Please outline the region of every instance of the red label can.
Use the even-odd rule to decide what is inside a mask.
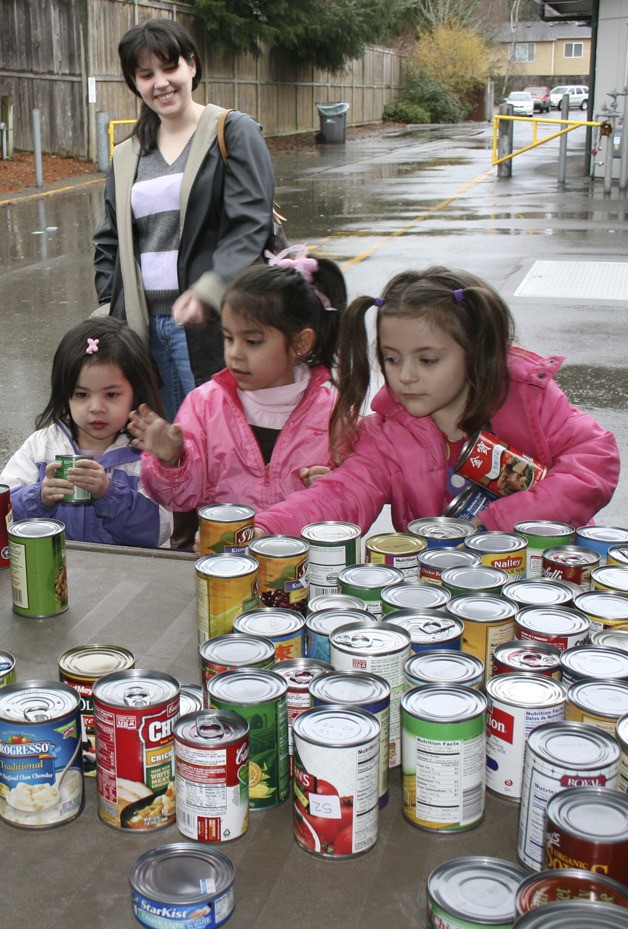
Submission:
[[[497,496],[506,496],[519,491],[528,490],[543,479],[548,471],[546,465],[516,449],[487,431],[480,430],[464,444],[456,466],[456,471]]]
[[[0,484],[0,568],[9,566],[9,556],[8,529],[12,522],[12,509],[10,493],[10,489],[8,485]]]
[[[542,554],[542,576],[550,579],[567,581],[577,585],[582,591],[588,591],[591,587],[591,571],[600,564],[600,556],[594,550],[574,545],[564,545],[545,549]]]

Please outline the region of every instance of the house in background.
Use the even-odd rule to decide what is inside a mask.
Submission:
[[[492,39],[491,63],[493,72],[498,81],[502,78],[505,85],[499,90],[505,94],[511,90],[519,90],[530,84],[553,86],[560,84],[588,84],[591,60],[591,29],[588,24],[547,22],[539,21],[517,22],[514,27],[508,22],[495,28]]]

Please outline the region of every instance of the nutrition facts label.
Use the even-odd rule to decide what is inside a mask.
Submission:
[[[485,739],[483,735],[470,739],[458,741],[436,741],[416,738],[416,813],[417,823],[433,827],[437,825],[467,825],[478,820],[483,813],[484,797]]]

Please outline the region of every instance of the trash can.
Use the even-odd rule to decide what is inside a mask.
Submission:
[[[349,103],[343,102],[333,102],[323,103],[315,102],[317,107],[320,119],[320,129],[321,141],[325,143],[344,143],[346,140],[346,114],[349,109]]]

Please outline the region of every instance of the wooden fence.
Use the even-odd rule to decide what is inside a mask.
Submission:
[[[307,66],[291,67],[269,55],[213,55],[203,42],[194,23],[193,7],[188,3],[166,0],[2,0],[0,7],[0,95],[12,98],[14,110],[14,149],[32,151],[32,109],[40,110],[42,151],[96,160],[96,112],[105,111],[111,119],[135,119],[140,109],[136,98],[130,93],[121,77],[116,42],[134,24],[153,17],[174,17],[197,36],[203,59],[203,80],[194,97],[200,103],[210,102],[248,112],[262,123],[266,137],[317,129],[319,124],[316,102],[345,101],[351,105],[346,119],[349,126],[379,121],[385,103],[398,97],[403,56],[393,50],[371,46],[366,48],[363,57],[348,64],[340,73],[332,73]]]

